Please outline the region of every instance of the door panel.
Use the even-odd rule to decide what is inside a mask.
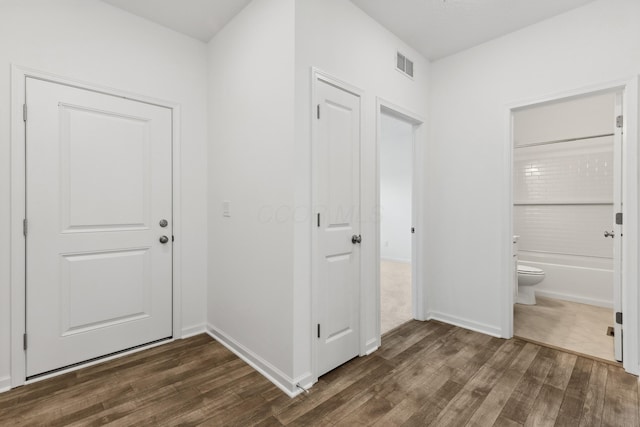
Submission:
[[[160,235],[172,236],[171,153],[171,113],[170,109],[27,77],[26,94],[29,115],[26,126],[27,208],[28,229],[27,242],[27,378],[36,375],[172,336],[172,246],[159,241]],[[159,226],[160,219],[167,219],[169,224],[165,229]]]
[[[360,233],[360,97],[318,80],[317,87],[321,113],[318,121],[317,156],[318,202],[321,215],[318,230],[318,255],[319,321],[320,327],[318,351],[318,375],[324,374],[359,354],[359,289],[360,249],[358,244],[352,243],[352,236]]]
[[[62,321],[62,336],[78,333],[82,333],[112,325],[150,316],[151,301],[150,296],[150,251],[146,249],[116,251],[97,253],[67,254],[61,255],[61,296],[60,313]]]
[[[109,230],[137,227],[149,227],[150,216],[149,131],[150,122],[140,118],[84,109],[76,106],[60,105],[60,127],[61,191],[63,232],[88,232],[98,230]],[[117,173],[114,173],[113,165],[117,165]]]

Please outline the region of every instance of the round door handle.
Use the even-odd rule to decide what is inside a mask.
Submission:
[[[614,231],[608,232],[610,231],[605,231],[604,234],[605,239],[606,237],[610,237],[614,238],[615,237],[615,233]]]
[[[166,236],[164,235],[159,238],[160,243],[165,244],[169,241],[169,238]]]
[[[168,226],[168,221],[165,219],[161,219],[159,222],[160,227],[164,227],[163,228]]]
[[[361,243],[362,240],[361,235],[353,235],[351,240],[353,244],[360,243]]]

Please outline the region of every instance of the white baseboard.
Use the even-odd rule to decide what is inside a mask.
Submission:
[[[313,379],[311,373],[305,374],[295,379],[291,378],[262,358],[233,339],[217,329],[212,324],[207,324],[206,332],[213,338],[224,346],[260,373],[290,397],[294,397],[303,392],[296,384],[299,384],[306,389],[310,388],[313,384]]]
[[[0,378],[0,393],[8,391],[11,389],[11,377],[7,376],[8,377],[4,377]]]
[[[583,297],[567,294],[544,290],[535,290],[536,296],[546,297],[556,299],[579,303],[608,308],[613,308],[613,304],[612,301],[603,300]]]
[[[205,323],[188,327],[182,329],[180,338],[183,339],[187,338],[207,332]]]
[[[437,320],[446,323],[461,327],[461,328],[468,329],[473,331],[500,338],[504,337],[500,328],[471,320],[438,312],[430,311],[427,316],[427,320]]]
[[[379,347],[380,343],[378,338],[376,338],[369,340],[365,345],[365,356],[367,356],[371,354],[376,351]]]

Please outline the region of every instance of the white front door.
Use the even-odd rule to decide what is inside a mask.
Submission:
[[[172,336],[172,162],[171,109],[27,77],[26,86],[26,192],[27,231],[26,244],[26,330],[27,334],[26,373],[27,378],[71,365]]]
[[[318,291],[317,360],[317,376],[322,375],[358,355],[359,351],[360,209],[360,97],[320,80],[316,80],[316,87],[318,103],[316,149],[315,147],[316,187],[319,217],[314,225],[317,231],[317,287]]]

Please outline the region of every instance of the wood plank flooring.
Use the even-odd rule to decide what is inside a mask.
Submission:
[[[618,367],[518,340],[502,340],[441,323],[411,321],[385,334],[381,349],[369,356],[355,359],[322,377],[309,394],[291,399],[221,345],[205,335],[175,342],[12,390],[0,395],[0,426],[38,425],[81,426],[113,425],[118,426],[172,425],[305,426],[315,425],[436,426],[639,426],[638,379]]]

